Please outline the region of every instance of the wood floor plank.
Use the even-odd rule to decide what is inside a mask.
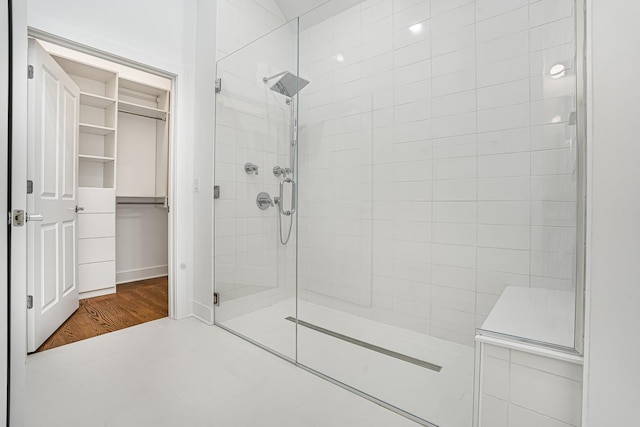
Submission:
[[[67,344],[107,333],[168,316],[168,277],[162,277],[117,285],[115,294],[108,295],[82,300],[77,311],[48,339],[42,345],[36,352],[40,352]]]

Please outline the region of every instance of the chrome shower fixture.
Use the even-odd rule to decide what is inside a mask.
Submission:
[[[259,166],[250,162],[246,162],[244,166],[244,169],[247,174],[253,174],[257,175],[259,174],[258,169],[259,171]]]
[[[264,77],[262,81],[266,84],[271,80],[278,79],[269,89],[285,96],[290,115],[289,132],[289,167],[284,168],[277,166],[273,167],[273,172],[276,177],[281,177],[280,186],[280,193],[278,197],[274,197],[274,201],[278,206],[279,228],[279,235],[281,244],[286,245],[290,239],[293,225],[293,217],[296,211],[296,205],[297,189],[295,180],[295,169],[297,153],[296,149],[298,134],[297,129],[298,125],[295,113],[296,107],[294,97],[305,87],[309,84],[308,80],[303,79],[289,71],[284,71],[269,77]],[[286,211],[283,205],[284,201],[284,184],[290,184],[290,209]],[[283,217],[290,217],[288,229],[284,237]]]
[[[299,77],[287,70],[269,77],[264,77],[263,81],[266,85],[271,79],[279,78],[271,87],[270,89],[276,92],[284,95],[290,98],[296,95],[301,90],[309,84],[309,81]]]
[[[283,168],[279,166],[274,166],[273,171],[274,176],[278,177],[282,176],[285,177],[289,174],[291,173],[291,169],[288,167]]]

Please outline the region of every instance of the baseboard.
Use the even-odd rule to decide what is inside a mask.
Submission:
[[[213,325],[213,308],[196,301],[193,301],[192,309],[193,311],[193,316],[205,323],[209,325]]]
[[[113,287],[85,292],[83,292],[79,294],[79,298],[80,300],[90,298],[116,293],[116,288],[115,286]]]
[[[138,269],[116,272],[116,284],[126,283],[136,281],[166,276],[168,275],[168,268],[167,264],[162,266],[156,266]]]

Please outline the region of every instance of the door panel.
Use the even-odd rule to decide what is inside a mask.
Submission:
[[[33,296],[33,308],[28,311],[28,352],[34,351],[78,308],[77,239],[77,216],[75,209],[77,202],[77,150],[79,126],[79,88],[73,81],[36,41],[29,40],[29,63],[34,69],[34,78],[28,81],[29,104],[28,163],[28,178],[33,181],[33,194],[28,196],[28,213],[42,215],[41,221],[27,221],[28,247],[28,293]]]
[[[58,301],[58,296],[59,278],[58,271],[58,228],[56,223],[52,224],[40,225],[40,232],[41,236],[40,241],[41,270],[40,275],[41,290],[40,309],[45,312]]]
[[[76,266],[76,246],[75,242],[77,241],[76,232],[76,221],[68,221],[63,224],[63,250],[62,254],[63,258],[62,262],[63,268],[63,297],[64,297],[75,290],[77,281]]]
[[[77,126],[76,117],[78,117],[78,98],[74,94],[69,92],[68,88],[65,87],[63,111],[64,117],[62,121],[63,125],[63,136],[62,140],[63,144],[62,150],[63,154],[62,158],[63,162],[63,192],[62,197],[65,199],[75,199],[77,186],[76,179],[76,130]]]
[[[41,109],[36,104],[36,109],[40,111],[40,125],[42,129],[39,141],[41,153],[40,159],[41,169],[41,197],[55,199],[57,195],[58,173],[58,160],[59,142],[58,123],[59,101],[58,91],[59,81],[45,65],[39,70],[42,74],[42,85],[43,85],[41,97],[37,97],[36,102],[41,102]]]
[[[268,76],[297,75],[297,21],[292,21],[217,63],[217,76],[224,82],[223,89],[216,97],[215,183],[220,186],[220,197],[215,203],[214,215],[215,237],[215,289],[219,297],[219,304],[215,309],[215,323],[262,345],[292,360],[296,358],[296,323],[286,319],[296,315],[296,287],[295,266],[297,243],[295,215],[284,215],[276,201],[284,198],[283,211],[292,209],[290,204],[292,187],[285,179],[297,179],[291,171],[296,158],[292,153],[292,141],[296,116],[293,102],[283,93],[272,89],[280,82],[276,76],[270,80]],[[266,192],[271,202],[259,207],[257,197],[265,198]],[[287,176],[273,174],[276,167],[288,169]],[[254,163],[259,168],[248,174],[244,164]],[[242,64],[243,71],[237,69],[237,64]],[[291,238],[283,245],[287,235]]]

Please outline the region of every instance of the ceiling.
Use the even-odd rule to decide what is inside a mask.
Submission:
[[[280,9],[285,17],[287,21],[289,21],[309,11],[322,4],[327,2],[327,0],[275,0]]]
[[[307,28],[329,18],[334,15],[362,2],[364,0],[274,0],[277,4],[287,21],[289,21],[301,15],[306,15],[300,22],[302,28]]]

